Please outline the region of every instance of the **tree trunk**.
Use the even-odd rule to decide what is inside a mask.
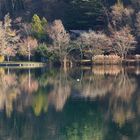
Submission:
[[[70,62],[70,68],[74,67],[73,66],[73,62],[71,60]]]
[[[122,64],[125,57],[125,56],[122,52],[121,57],[121,64]]]
[[[28,43],[28,61],[30,61],[31,57],[30,45]]]
[[[67,56],[65,56],[63,62],[63,68],[66,73],[67,70]]]
[[[8,55],[7,57],[7,61],[9,62],[10,61],[10,57]]]
[[[30,61],[30,53],[28,56],[28,61]]]
[[[94,61],[94,54],[91,58],[91,65],[93,65]]]

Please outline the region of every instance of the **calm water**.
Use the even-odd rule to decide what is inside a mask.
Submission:
[[[140,69],[136,67],[128,67],[124,68],[117,66],[108,67],[98,66],[91,68],[79,68],[64,72],[63,70],[55,69],[17,70],[19,69],[4,69],[0,68],[0,140],[139,140],[140,138],[140,73]]]

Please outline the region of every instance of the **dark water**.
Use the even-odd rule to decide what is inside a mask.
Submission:
[[[65,72],[59,69],[40,69],[32,70],[4,69],[0,68],[0,140],[139,140],[140,138],[140,69],[137,67],[127,67],[123,68],[118,66],[97,66],[93,68],[80,68],[69,70]]]

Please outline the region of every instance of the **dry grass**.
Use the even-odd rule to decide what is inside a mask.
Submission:
[[[121,60],[121,57],[117,55],[97,55],[93,57],[93,63],[96,64],[120,64]]]

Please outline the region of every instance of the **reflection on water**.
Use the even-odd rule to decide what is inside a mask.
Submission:
[[[92,68],[79,68],[65,72],[59,69],[47,69],[28,70],[4,69],[0,68],[0,139],[5,140],[76,140],[136,140],[140,138],[140,97],[139,93],[140,75],[139,68],[133,67],[127,67],[123,68],[120,66],[97,66]]]

